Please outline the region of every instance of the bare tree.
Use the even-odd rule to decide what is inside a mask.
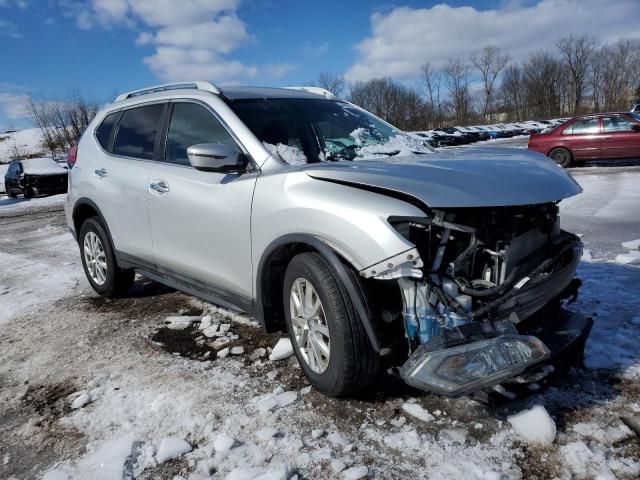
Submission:
[[[481,75],[483,86],[482,120],[491,119],[491,116],[493,107],[494,87],[496,81],[501,72],[505,69],[509,61],[509,55],[501,50],[498,46],[492,45],[484,47],[481,51],[471,55],[471,60],[474,65]]]
[[[460,124],[466,122],[469,116],[469,109],[471,100],[469,90],[470,65],[458,58],[450,58],[447,63],[443,71],[449,92],[450,96],[451,106],[456,123]]]
[[[331,92],[340,98],[344,92],[346,88],[346,81],[343,75],[336,74],[329,72],[320,72],[316,80],[314,81],[314,85],[325,89]]]
[[[356,82],[351,85],[350,98],[351,102],[371,112],[403,130],[418,130],[423,129],[425,104],[415,90],[394,81],[388,77],[362,82]]]
[[[95,115],[98,109],[98,103],[86,100],[79,92],[72,92],[65,101],[51,101],[29,98],[26,106],[34,125],[42,131],[44,146],[54,158],[65,154],[67,150],[77,143],[86,128]]]
[[[548,52],[540,51],[531,54],[524,64],[522,69],[525,94],[525,102],[527,106],[527,114],[536,118],[548,118],[558,116],[561,112],[561,88],[562,68],[558,59]]]
[[[441,126],[442,118],[441,85],[441,72],[436,70],[428,61],[421,68],[421,77],[426,89],[427,104],[426,121],[426,128],[437,128]]]
[[[502,100],[507,116],[508,120],[522,120],[525,116],[524,85],[522,71],[520,65],[510,65],[506,67],[503,77],[501,87],[501,94]]]
[[[568,74],[570,92],[572,99],[572,114],[577,115],[580,109],[581,105],[588,83],[588,78],[591,58],[598,42],[590,34],[576,35],[572,34],[559,40],[557,46],[563,59],[563,65]]]

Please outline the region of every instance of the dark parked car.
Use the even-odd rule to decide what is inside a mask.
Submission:
[[[61,193],[67,193],[67,181],[68,171],[50,158],[34,158],[23,160],[14,160],[11,162],[4,179],[6,193],[10,197],[15,197],[19,194],[23,194],[25,198],[30,198],[34,196]]]
[[[545,154],[564,167],[568,167],[576,162],[588,159],[640,158],[640,114],[624,112],[591,115],[573,118],[553,129],[547,132],[530,136],[528,149]]]

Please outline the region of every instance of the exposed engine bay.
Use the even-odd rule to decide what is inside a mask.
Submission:
[[[576,299],[580,281],[574,277],[583,250],[579,238],[560,229],[558,207],[554,202],[540,205],[434,210],[428,218],[389,218],[390,222],[401,234],[415,245],[421,260],[413,260],[410,268],[400,267],[375,278],[396,277],[402,294],[403,308],[402,316],[410,357],[400,371],[406,382],[420,388],[452,396],[457,396],[495,385],[522,372],[530,366],[544,361],[555,353],[539,337],[530,334],[527,320],[540,314],[546,318],[534,322],[534,330],[539,330],[542,323],[554,325],[550,316],[571,317],[575,327],[577,317],[562,309],[562,303]],[[585,320],[566,340],[574,341],[590,329],[590,320]],[[561,321],[557,319],[555,327],[560,327]]]

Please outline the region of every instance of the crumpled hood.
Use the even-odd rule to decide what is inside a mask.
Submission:
[[[396,157],[386,157],[381,159],[318,163],[305,165],[300,168],[313,178],[387,190],[411,196],[432,208],[486,207],[537,204],[557,201],[579,194],[583,190],[574,179],[554,162],[540,154],[519,149],[497,148],[463,148],[430,154]]]

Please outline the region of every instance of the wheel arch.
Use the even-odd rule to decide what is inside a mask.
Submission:
[[[318,237],[307,234],[287,234],[270,243],[263,253],[257,269],[256,280],[256,304],[254,310],[257,319],[267,332],[273,332],[286,329],[284,318],[284,306],[281,301],[285,272],[288,264],[295,255],[305,252],[317,252],[324,258],[345,287],[355,309],[356,313],[363,324],[370,342],[376,352],[380,352],[380,343],[374,325],[371,313],[362,284],[358,279],[355,272],[351,271],[351,264],[328,244]]]
[[[74,235],[77,241],[79,241],[80,229],[85,220],[92,217],[98,217],[108,236],[112,247],[115,251],[115,247],[109,227],[99,207],[91,200],[85,197],[78,199],[74,205],[72,212],[72,217],[74,228]]]

